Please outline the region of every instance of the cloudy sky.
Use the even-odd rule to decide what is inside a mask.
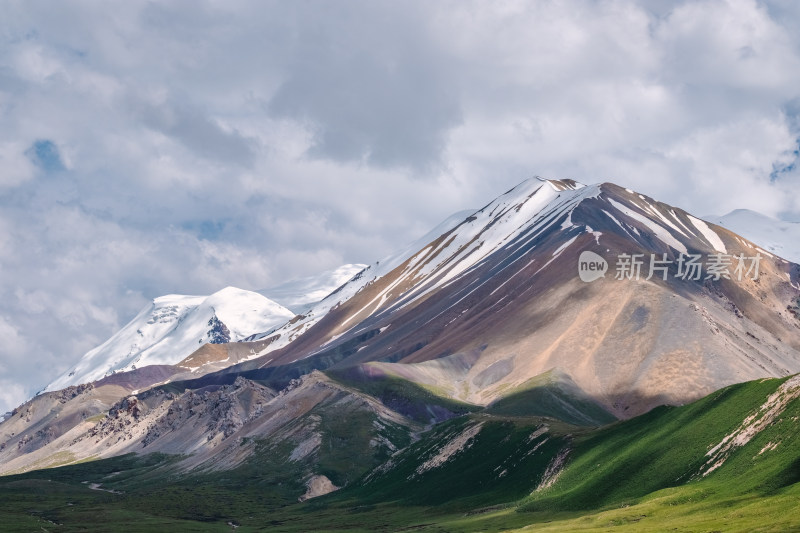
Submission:
[[[149,299],[165,293],[207,294],[228,285],[255,290],[346,263],[374,261],[422,234],[452,212],[481,205],[525,178],[537,175],[588,182],[613,181],[706,216],[745,207],[790,220],[800,220],[800,171],[796,167],[800,129],[800,9],[795,1],[747,1],[648,2],[616,1],[457,2],[296,1],[47,2],[2,0],[0,23],[0,413],[18,404],[127,322]]]

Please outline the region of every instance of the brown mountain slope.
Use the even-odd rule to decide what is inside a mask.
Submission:
[[[231,369],[237,371],[292,366],[341,367],[372,362],[408,379],[441,388],[456,398],[485,405],[532,377],[559,368],[589,394],[618,416],[632,416],[662,403],[685,403],[728,384],[768,376],[780,376],[800,371],[800,320],[791,312],[800,297],[797,266],[769,254],[731,232],[703,222],[685,212],[609,183],[584,188],[573,182],[525,182],[432,241],[388,273],[363,284],[353,296],[335,306],[293,342]],[[610,262],[606,277],[587,284],[578,277],[579,256],[589,249]],[[615,262],[620,254],[644,254],[641,279],[615,279]],[[704,265],[698,280],[677,278],[680,255],[699,254]],[[758,278],[734,273],[736,256],[760,257]],[[723,254],[729,260],[728,279],[709,277],[708,265],[713,254]],[[666,281],[659,270],[647,281],[650,255],[670,261]]]

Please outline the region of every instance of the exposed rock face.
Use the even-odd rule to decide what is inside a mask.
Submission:
[[[130,393],[125,389],[115,385],[96,386],[89,384],[69,387],[59,391],[41,394],[13,411],[14,415],[0,424],[0,473],[19,472],[28,470],[34,467],[55,466],[46,459],[56,456],[55,451],[67,449],[76,438],[94,425],[113,405]],[[73,457],[68,454],[64,457]]]
[[[800,396],[800,375],[795,375],[786,381],[753,413],[746,417],[738,427],[731,433],[727,435],[706,453],[707,460],[700,469],[699,475],[706,476],[721,466],[736,448],[744,446],[762,431],[771,426],[774,422],[785,410],[790,403]],[[776,448],[780,443],[770,442],[762,449],[760,453]]]
[[[222,344],[230,342],[231,338],[230,332],[227,327],[215,314],[208,322],[209,329],[207,333],[209,343],[214,344]]]
[[[60,403],[64,404],[65,403],[88,391],[92,390],[95,384],[89,383],[87,384],[82,384],[75,386],[70,386],[57,392],[56,394],[59,399]]]
[[[460,433],[456,435],[432,457],[418,466],[415,472],[418,475],[432,469],[437,468],[446,462],[452,457],[465,449],[470,447],[475,438],[481,430],[483,423],[478,423],[468,427]]]
[[[173,392],[158,388],[135,394],[124,394],[91,420],[75,419],[66,432],[63,427],[50,424],[35,425],[23,437],[11,439],[5,449],[1,450],[0,473],[29,468],[45,458],[61,454],[72,462],[88,457],[108,457],[131,452],[140,453],[161,452],[186,456],[177,467],[182,470],[232,469],[266,446],[267,458],[296,469],[298,479],[311,479],[306,498],[321,495],[355,479],[387,458],[411,440],[411,434],[420,430],[421,426],[392,411],[371,397],[343,387],[317,371],[289,382],[280,392],[240,376],[232,384]],[[325,454],[337,453],[336,445],[360,450],[357,460],[344,462],[338,483],[326,477],[318,477],[317,464]],[[52,401],[59,405],[58,393],[51,393]],[[30,406],[31,414],[39,406]]]
[[[306,483],[307,489],[306,493],[299,497],[298,499],[300,502],[330,493],[339,489],[340,487],[335,486],[325,475],[313,475]]]
[[[158,389],[151,390],[136,396],[130,396],[120,401],[109,410],[108,416],[88,432],[87,436],[95,438],[97,443],[105,440],[105,446],[109,447],[125,441],[136,440],[143,449],[159,440],[171,440],[170,434],[174,433],[177,447],[189,434],[209,442],[228,438],[246,422],[258,417],[262,413],[263,407],[276,395],[271,389],[239,377],[233,384],[210,390],[198,391],[190,390],[178,395]]]

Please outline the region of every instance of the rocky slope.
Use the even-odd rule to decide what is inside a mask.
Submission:
[[[87,385],[41,395],[24,406],[0,427],[0,475],[129,453],[145,454],[157,452],[187,456],[173,467],[178,471],[231,470],[257,453],[270,455],[270,460],[295,465],[295,475],[309,482],[309,497],[346,484],[387,459],[390,455],[411,442],[411,435],[423,428],[420,424],[388,408],[372,397],[336,383],[316,371],[293,381],[283,390],[277,391],[241,377],[228,386],[181,390],[156,388],[137,394],[116,385]],[[325,478],[321,478],[320,465],[325,465]]]

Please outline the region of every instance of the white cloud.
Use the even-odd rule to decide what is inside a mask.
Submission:
[[[0,406],[9,406],[6,411],[0,412],[0,416],[19,405],[29,397],[25,387],[21,384],[12,380],[6,379],[0,379]]]
[[[767,8],[751,0],[720,0],[684,4],[676,8],[664,23],[658,26],[657,35],[667,57],[668,74],[685,84],[702,85],[710,89],[725,88],[727,92],[733,89],[789,93],[800,77],[797,50],[786,30],[775,20],[770,18]]]
[[[2,168],[2,172],[0,172],[0,189],[11,187],[15,187],[29,180],[33,179],[34,175],[35,169],[32,163],[25,155],[25,151],[27,147],[17,142],[4,142],[0,141],[0,168]]]
[[[0,316],[0,353],[4,354],[8,357],[14,358],[19,356],[25,352],[25,340],[22,336],[19,331],[14,325],[10,323],[7,317]]]

